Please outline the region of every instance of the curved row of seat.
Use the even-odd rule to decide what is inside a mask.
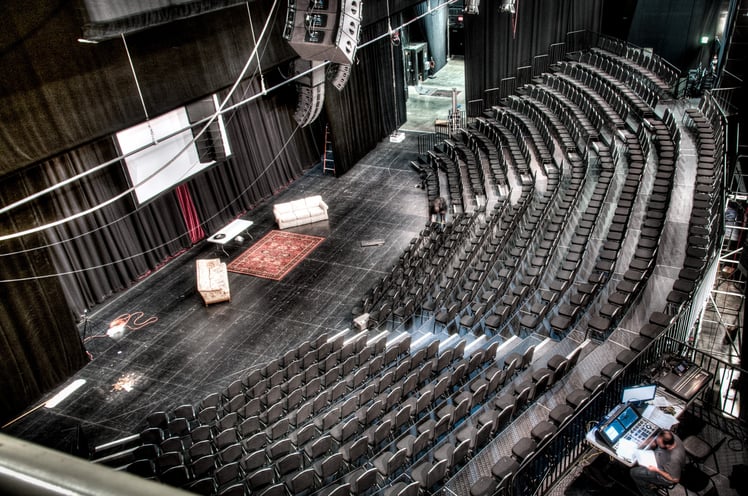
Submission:
[[[632,135],[625,132],[621,134],[626,144],[629,161],[635,163],[633,174],[628,183],[624,182],[623,188],[627,188],[625,194],[636,196],[643,171],[641,168],[644,164],[649,151],[648,143],[642,131],[639,135],[641,141]],[[672,168],[668,170],[668,159],[675,158],[674,149],[671,145],[678,140],[677,133],[675,133],[669,144],[663,137],[659,137],[656,143],[659,156],[664,158],[662,170],[655,174],[651,187],[655,194],[661,193],[660,188],[669,188],[674,172]],[[567,402],[563,407],[567,412],[570,405],[579,406],[584,404],[584,398],[588,398],[601,389],[610,377],[603,374],[602,377],[592,377],[587,380],[582,391],[576,391],[568,395]],[[548,435],[541,432],[549,432],[553,429],[544,429],[549,423],[554,425],[552,419],[538,427],[537,431],[533,432],[530,440],[523,440],[513,448],[513,463],[520,464],[523,458],[522,454],[532,450],[533,442],[537,445]],[[645,215],[642,225],[646,229],[652,229],[659,222],[661,227],[662,217],[657,214],[658,209],[663,208],[667,210],[667,200],[656,196],[653,203],[649,204],[651,215]],[[640,247],[630,261],[635,267],[629,266],[629,270],[640,270],[644,268],[653,266],[656,250],[650,249],[645,253],[644,247]],[[631,210],[632,204],[624,205],[618,208],[628,208],[624,211],[618,212],[628,218],[620,218],[614,223],[620,227],[613,231],[618,237],[619,246],[625,237]],[[652,325],[661,327],[667,325],[666,317],[656,312],[652,316]],[[497,481],[492,478],[493,482],[489,480],[490,491],[496,488],[492,484]],[[638,289],[641,289],[646,281],[639,279]],[[614,120],[612,115],[608,115],[607,120],[609,124]],[[604,256],[610,256],[613,251],[608,249]],[[599,268],[601,260],[597,260],[595,266]],[[501,467],[497,467],[497,473],[501,473]],[[603,372],[611,373],[610,367]],[[642,241],[649,246],[649,241]],[[609,300],[605,305],[612,305]],[[666,113],[665,122],[669,118]],[[605,85],[609,90],[611,85]],[[617,104],[623,108],[623,103]],[[518,97],[513,101],[520,101]],[[647,230],[645,234],[651,234]],[[608,289],[606,293],[612,293]],[[476,494],[482,494],[479,490]],[[593,98],[588,94],[588,98]],[[555,360],[560,360],[557,356]],[[609,268],[612,269],[615,264]],[[660,173],[659,177],[655,176]]]
[[[284,367],[281,360],[250,372],[243,380],[233,382],[224,393],[244,395],[247,402],[236,411],[216,410],[214,395],[203,400],[197,410],[188,405],[180,406],[171,417],[163,412],[156,412],[148,417],[149,426],[141,432],[142,445],[128,452],[136,460],[126,466],[126,470],[200,492],[230,494],[236,491],[268,489],[268,495],[287,490],[294,494],[311,487],[322,487],[347,471],[355,472],[346,483],[364,488],[363,472],[353,470],[374,454],[406,425],[426,415],[430,409],[440,405],[433,402],[452,393],[448,389],[458,386],[466,375],[474,373],[495,359],[496,345],[473,353],[469,360],[463,359],[464,341],[438,355],[439,340],[410,354],[409,336],[388,343],[382,338],[367,343],[368,334],[364,333],[343,343],[338,340],[320,345],[319,350],[328,352],[309,367],[318,366],[320,375],[306,382],[320,385],[311,390],[295,382],[296,374],[289,377],[302,357],[296,357]],[[268,418],[275,404],[268,399],[252,408],[246,408],[263,391],[269,391],[276,387],[287,390],[289,395],[298,390],[304,390],[304,403],[292,410],[285,406],[280,421]],[[354,450],[362,445],[368,448],[359,453]],[[159,432],[170,436],[161,440]],[[337,371],[336,377],[330,376],[329,371]]]
[[[529,141],[528,146],[534,148],[535,152],[535,156],[541,165],[541,170],[547,177],[550,173],[549,168],[556,170],[558,169],[554,163],[554,158],[555,144],[552,139],[551,134],[547,127],[547,122],[535,120],[532,117],[508,107],[499,107],[495,106],[491,108],[495,113],[494,118],[506,126],[517,136],[529,136]]]
[[[616,60],[606,57],[603,53],[583,52],[577,62],[584,64],[587,68],[596,72],[615,84],[621,91],[621,95],[633,102],[639,102],[634,107],[641,116],[647,116],[652,115],[659,100],[657,92],[639,76],[631,72],[622,64]]]
[[[442,147],[438,147],[433,150],[428,152],[428,158],[434,170],[440,170],[445,174],[447,182],[447,190],[449,194],[450,205],[453,213],[461,213],[465,212],[463,200],[463,184],[460,174],[460,170],[458,166],[451,157],[443,151]]]
[[[506,175],[507,164],[500,147],[497,147],[491,139],[481,132],[474,125],[470,125],[467,130],[461,130],[464,133],[463,138],[474,153],[482,156],[482,162],[484,170],[484,177],[492,178],[488,183],[492,186],[491,190],[496,197],[506,198],[510,189]]]
[[[478,198],[485,199],[486,195],[485,190],[485,180],[482,166],[479,156],[476,156],[473,150],[464,143],[458,140],[444,140],[447,153],[453,161],[457,162],[459,160],[462,166],[460,170],[466,172],[471,194],[473,195],[469,198]]]
[[[591,377],[584,383],[584,387],[567,395],[566,404],[560,405],[552,411],[549,420],[539,423],[528,438],[521,439],[512,448],[512,454],[498,460],[492,468],[492,476],[482,476],[471,484],[471,495],[497,494],[507,489],[524,458],[524,453],[541,448],[545,432],[553,432],[559,424],[551,418],[559,414],[555,410],[565,410],[561,417],[569,418],[574,406],[584,405],[597,391],[601,391],[624,367],[638,356],[654,338],[664,331],[672,322],[685,299],[678,297],[678,307],[669,304],[666,312],[655,311],[651,313],[648,323],[640,329],[638,337],[632,341],[630,347],[620,352],[614,361],[605,366],[598,376]],[[694,201],[689,230],[692,238],[704,235],[708,232],[713,232],[718,213],[710,209],[715,205],[711,196],[716,192],[720,174],[713,169],[711,161],[708,157],[703,167],[700,159],[697,174],[697,184],[694,194]],[[680,138],[672,114],[666,112],[661,120],[650,123],[663,170],[657,173],[663,173],[652,182],[656,205],[661,200],[655,196],[661,194],[668,184],[660,181],[667,175],[671,181],[673,174],[672,168],[677,157],[677,144]],[[689,241],[684,267],[676,284],[682,283],[686,271],[690,275],[703,273],[708,252],[714,247],[700,245],[707,239]],[[687,113],[697,133],[697,147],[700,156],[711,156],[715,142],[711,124],[699,111],[693,110]],[[661,221],[657,215],[645,218],[644,225],[650,228]],[[720,125],[715,123],[716,135],[720,134]],[[702,140],[706,144],[703,150],[700,144]],[[672,292],[667,301],[673,298]],[[718,115],[713,120],[719,121]],[[702,247],[698,252],[695,247]],[[648,143],[642,139],[641,144]],[[553,456],[552,452],[545,456]]]
[[[632,45],[625,41],[606,36],[601,36],[598,41],[598,47],[603,50],[610,52],[625,58],[644,70],[646,70],[646,77],[654,80],[659,79],[660,81],[659,87],[665,92],[675,84],[679,75],[677,69],[661,57],[650,50],[646,50]]]

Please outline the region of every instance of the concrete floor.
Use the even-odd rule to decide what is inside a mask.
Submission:
[[[419,86],[408,86],[407,115],[407,121],[400,127],[401,131],[434,132],[434,120],[448,119],[452,105],[452,88],[457,90],[457,100],[458,109],[465,110],[464,73],[464,60],[460,57],[452,57],[433,77],[421,82]]]

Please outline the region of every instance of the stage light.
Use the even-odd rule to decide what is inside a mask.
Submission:
[[[499,12],[506,13],[515,14],[516,12],[515,4],[515,0],[504,0],[499,8]]]
[[[702,36],[700,39],[700,43],[703,45],[705,45],[709,43],[709,37],[707,36]]]
[[[473,15],[477,15],[479,14],[479,10],[480,0],[467,0],[466,3],[464,11],[465,13]]]

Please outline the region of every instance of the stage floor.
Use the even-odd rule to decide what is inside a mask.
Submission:
[[[91,310],[85,329],[86,347],[94,359],[71,379],[86,379],[86,384],[54,409],[40,408],[10,426],[3,432],[67,452],[76,444],[76,428],[81,425],[89,443],[93,446],[137,432],[150,412],[171,409],[181,404],[198,402],[208,394],[221,390],[255,365],[276,357],[299,342],[324,333],[334,334],[351,327],[351,309],[394,264],[411,239],[419,233],[429,219],[426,192],[414,186],[420,183],[418,174],[407,164],[417,156],[416,136],[407,132],[405,142],[394,144],[386,140],[343,177],[324,176],[319,165],[272,200],[243,216],[253,221],[251,235],[240,245],[230,243],[225,246],[231,261],[276,226],[272,214],[272,204],[320,194],[329,206],[329,221],[295,227],[288,231],[324,237],[324,241],[280,282],[229,272],[231,302],[205,306],[196,289],[195,259],[215,257],[215,246],[204,240],[128,290]],[[127,330],[114,340],[105,333],[113,320],[131,315],[130,327],[153,318],[158,319],[137,330]],[[382,245],[361,246],[361,240],[384,239]],[[136,311],[144,314],[137,321]]]

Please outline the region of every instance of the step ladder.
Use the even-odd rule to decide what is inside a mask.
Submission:
[[[322,159],[323,169],[323,174],[329,172],[335,175],[335,166],[333,153],[332,146],[332,142],[331,133],[329,129],[329,125],[325,125],[325,130],[324,147]]]

